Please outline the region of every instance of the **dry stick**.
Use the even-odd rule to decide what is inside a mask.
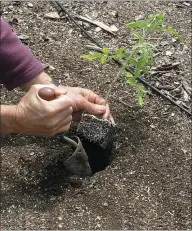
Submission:
[[[110,33],[115,36],[115,34],[110,27],[106,25],[102,22],[95,20],[93,20],[83,16],[75,15],[74,18],[78,18],[77,19],[85,21],[95,25]]]

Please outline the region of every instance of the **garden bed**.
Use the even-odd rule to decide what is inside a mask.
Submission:
[[[135,90],[128,86],[122,77],[114,86],[109,100],[113,116],[119,127],[108,167],[85,180],[69,179],[63,166],[63,160],[68,158],[72,151],[70,147],[61,142],[58,138],[30,137],[19,135],[1,135],[1,200],[2,204],[1,229],[8,229],[171,229],[191,229],[191,118],[184,112],[159,96],[151,93],[146,96],[143,107],[138,106]],[[38,59],[43,63],[51,66],[48,71],[52,77],[60,80],[62,84],[88,88],[105,97],[109,84],[120,68],[114,64],[109,64],[104,66],[81,59],[80,55],[87,52],[86,46],[89,42],[75,25],[65,17],[53,20],[44,18],[45,14],[57,10],[50,2],[32,2],[32,5],[22,1],[18,6],[13,2],[2,2],[3,17],[8,21],[19,20],[13,26],[18,35],[28,35],[28,39],[24,41]],[[160,53],[155,59],[154,67],[168,63],[180,62],[178,69],[169,70],[154,77],[150,76],[146,79],[154,86],[169,85],[176,89],[185,81],[187,86],[191,89],[191,6],[190,2],[155,2],[125,2],[117,3],[77,2],[64,4],[69,11],[81,15],[88,15],[109,25],[114,25],[119,29],[116,37],[103,31],[96,31],[96,27],[87,23],[83,23],[84,28],[105,46],[113,49],[121,45],[132,44],[129,33],[124,24],[151,13],[162,12],[166,14],[168,22],[179,31],[186,41],[182,47],[169,37],[158,38],[157,42],[160,46]],[[17,89],[10,93],[1,86],[1,102],[7,104],[16,103],[24,93]],[[191,95],[182,87],[178,100],[184,103],[191,109]],[[175,92],[170,92],[174,97],[178,97]]]

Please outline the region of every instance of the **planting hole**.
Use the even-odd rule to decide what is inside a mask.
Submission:
[[[83,146],[88,156],[88,160],[93,173],[94,174],[97,172],[104,170],[109,164],[111,150],[109,149],[104,149],[98,145],[89,141],[85,139],[81,139],[82,143]]]

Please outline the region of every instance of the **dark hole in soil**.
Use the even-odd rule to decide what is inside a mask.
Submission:
[[[111,150],[109,149],[104,149],[98,145],[87,140],[81,138],[82,144],[88,156],[88,160],[93,173],[94,174],[97,172],[104,170],[109,164]]]

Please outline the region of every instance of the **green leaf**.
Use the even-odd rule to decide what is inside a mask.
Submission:
[[[107,62],[108,58],[108,56],[107,55],[103,55],[101,58],[101,64],[105,64]]]
[[[158,13],[160,14],[156,14],[156,18],[159,25],[162,25],[164,22],[165,15],[162,13]]]
[[[143,104],[143,99],[147,91],[146,91],[144,86],[142,85],[144,84],[139,84],[141,83],[137,84],[138,98],[138,102],[141,107]]]
[[[81,59],[82,58],[89,60],[89,61],[94,60],[101,58],[102,54],[98,52],[89,52],[89,54],[81,55]]]
[[[135,32],[133,33],[132,33],[134,37],[140,41],[141,42],[144,40],[143,35],[142,37],[139,33]]]
[[[110,49],[107,48],[103,48],[102,51],[104,54],[108,55],[110,53]]]
[[[137,82],[135,78],[130,72],[126,71],[123,72],[123,73],[127,78],[127,83],[134,86],[138,83]]]
[[[121,47],[118,49],[117,50],[113,56],[114,59],[118,60],[124,57],[125,57],[125,52],[126,48],[125,47]]]
[[[137,59],[131,58],[129,61],[130,64],[133,65],[137,65],[137,61],[138,63]]]
[[[136,21],[137,22],[133,22],[126,24],[126,27],[131,28],[146,28],[147,24],[148,23],[144,22]]]
[[[144,46],[140,46],[140,57],[137,63],[136,69],[135,72],[135,76],[134,74],[135,78],[136,78],[140,76],[142,71],[145,72],[147,72],[147,66],[151,64],[153,57],[153,53],[152,46],[151,46],[147,43],[142,43],[144,44],[140,44]]]
[[[143,97],[138,91],[138,102],[141,107],[143,104]]]
[[[174,36],[178,38],[181,43],[184,43],[184,41],[182,37],[183,36],[180,36],[178,32],[177,33],[176,29],[173,28],[169,26],[165,28],[164,27],[164,31],[166,31],[170,33]]]

